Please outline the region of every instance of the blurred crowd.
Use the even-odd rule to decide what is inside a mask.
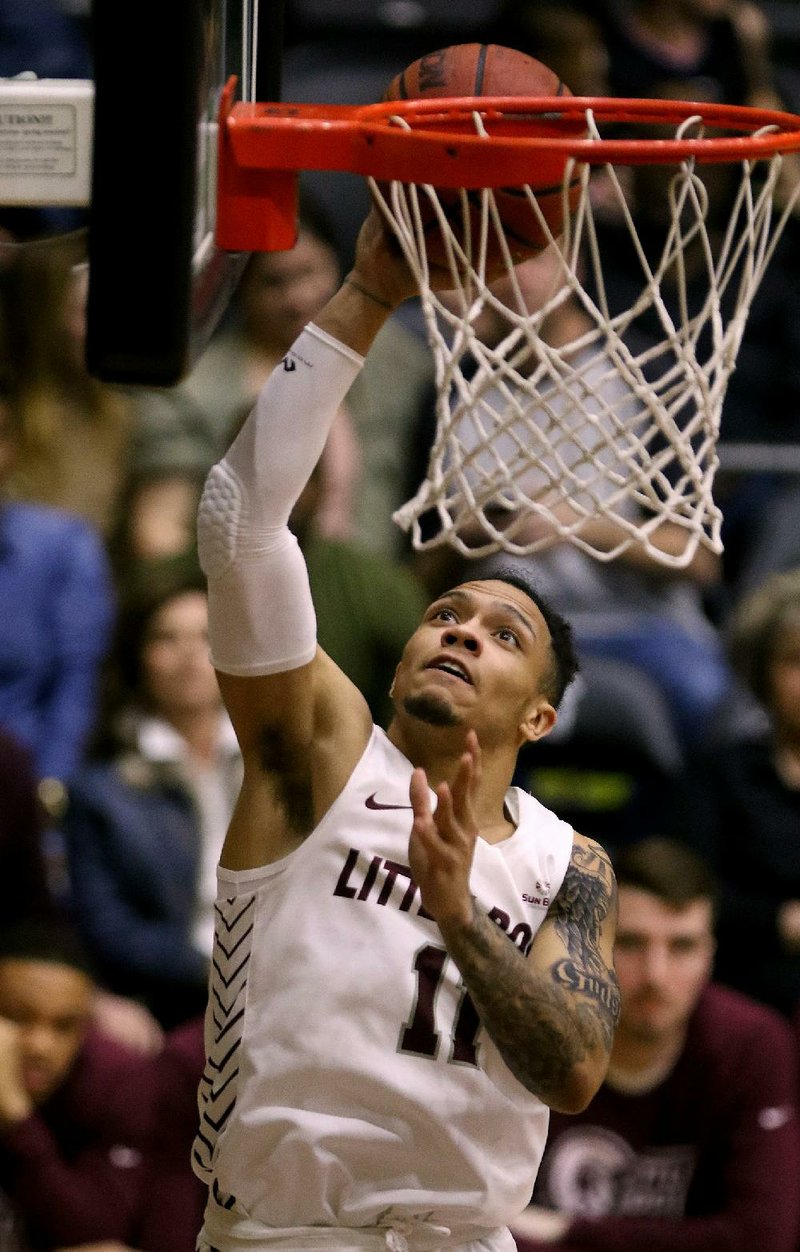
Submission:
[[[192,1252],[205,1198],[190,1166],[212,937],[216,863],[239,783],[241,760],[207,655],[207,597],[195,550],[194,517],[204,476],[235,434],[270,371],[339,284],[366,204],[364,189],[320,175],[303,182],[299,242],[291,252],[252,255],[222,322],[188,377],[172,389],[113,386],[89,375],[85,364],[86,222],[80,211],[0,210],[0,1228],[0,1252]],[[620,879],[619,971],[624,1015],[608,1081],[580,1120],[555,1117],[538,1190],[516,1236],[526,1252],[550,1243],[591,1252],[672,1249],[799,1252],[800,1143],[795,1110],[800,1011],[800,470],[786,472],[777,450],[800,445],[800,217],[794,212],[754,306],[723,413],[717,496],[725,514],[722,557],[704,552],[684,570],[628,557],[612,569],[557,545],[523,560],[548,597],[574,621],[583,667],[554,734],[521,756],[518,781],[611,853]],[[703,100],[800,111],[800,7],[763,0],[554,0],[373,6],[343,0],[332,10],[299,1],[287,4],[285,99],[371,100],[402,65],[441,44],[477,40],[512,45],[550,64],[576,94]],[[413,302],[387,324],[337,418],[321,460],[291,519],[309,567],[321,645],[364,691],[377,722],[386,724],[392,670],[428,599],[471,567],[453,552],[433,562],[414,552],[390,516],[417,489],[428,459],[437,380]],[[0,75],[90,77],[92,60],[88,6],[60,0],[1,0]],[[726,470],[725,444],[754,450]]]

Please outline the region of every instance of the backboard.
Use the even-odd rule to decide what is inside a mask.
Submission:
[[[222,251],[215,246],[217,114],[221,91],[231,75],[236,75],[239,100],[280,99],[283,0],[177,0],[94,0],[92,21],[95,93],[90,224],[88,249],[90,281],[87,316],[87,364],[94,376],[117,383],[168,386],[180,381],[202,351],[226,307],[247,257]]]

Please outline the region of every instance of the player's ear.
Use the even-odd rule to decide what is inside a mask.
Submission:
[[[521,742],[534,742],[546,736],[553,728],[557,719],[556,709],[543,697],[538,697],[536,701],[530,706],[519,727]]]

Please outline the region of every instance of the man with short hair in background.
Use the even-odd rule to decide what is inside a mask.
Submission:
[[[553,1244],[568,1252],[797,1252],[800,1221],[800,1140],[796,1110],[796,1054],[790,1027],[774,1010],[710,981],[715,947],[716,884],[706,864],[678,842],[651,837],[622,851],[614,864],[620,897],[615,960],[621,995],[621,1012],[606,1079],[586,1111],[567,1118],[555,1112],[532,1203],[513,1228],[520,1252],[535,1252]]]

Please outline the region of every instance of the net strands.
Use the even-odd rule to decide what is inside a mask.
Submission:
[[[711,228],[708,189],[693,156],[667,168],[666,221],[655,255],[645,249],[630,202],[629,168],[565,161],[561,221],[551,230],[529,185],[521,188],[549,244],[553,278],[543,302],[533,309],[521,284],[493,191],[461,192],[458,215],[430,185],[371,183],[373,194],[381,200],[419,285],[427,334],[436,364],[437,397],[436,430],[425,483],[393,517],[418,550],[448,543],[470,558],[502,550],[523,556],[563,539],[603,560],[612,560],[632,544],[642,545],[662,564],[686,566],[700,545],[720,553],[721,512],[712,498],[722,406],[753,298],[797,196],[797,189],[776,208],[783,158],[777,153],[766,160],[736,162],[737,184],[723,229]],[[619,252],[602,254],[597,223],[613,215],[638,272],[638,289],[624,309],[610,309],[603,269],[619,263]],[[566,342],[547,342],[546,324],[567,300],[581,309],[581,334]],[[428,248],[433,215],[453,285],[445,294],[432,290]],[[664,552],[653,540],[664,520],[677,524],[686,537],[681,552]],[[703,138],[703,119],[694,115],[678,125],[675,138]],[[487,258],[501,252],[506,276],[499,283],[487,281]],[[487,338],[483,330],[487,317],[505,328],[500,338]],[[597,523],[612,523],[613,542],[597,539]],[[658,328],[644,343],[636,331],[644,321]],[[588,137],[601,138],[593,114],[587,110]],[[485,134],[486,118],[475,113],[475,129]],[[580,196],[575,210],[574,180],[580,180]],[[697,303],[698,267],[704,294]]]

